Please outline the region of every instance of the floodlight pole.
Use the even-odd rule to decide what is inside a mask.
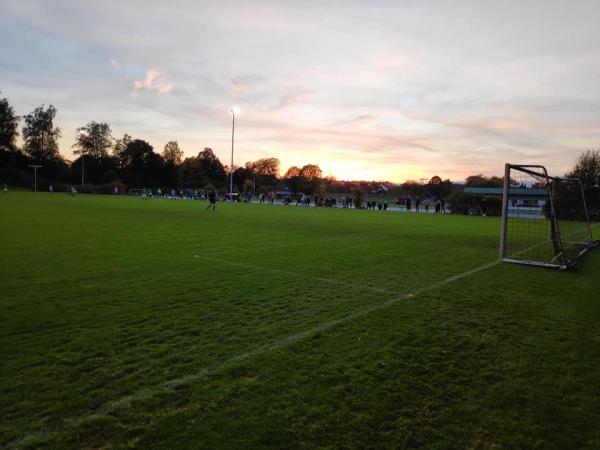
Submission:
[[[235,121],[235,111],[233,108],[229,111],[232,113],[232,131],[231,154],[230,177],[230,201],[233,202],[233,183],[234,169],[233,165],[234,157],[234,143]]]
[[[37,169],[44,167],[41,165],[27,165],[30,167],[34,169],[34,192],[37,192]]]

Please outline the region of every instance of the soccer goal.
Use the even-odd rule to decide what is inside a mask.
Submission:
[[[543,165],[522,165],[506,164],[505,169],[500,249],[500,258],[506,262],[564,269],[579,266],[582,256],[591,248],[599,244],[593,241],[583,186],[579,179],[550,176]]]

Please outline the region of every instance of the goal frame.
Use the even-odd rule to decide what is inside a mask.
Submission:
[[[505,163],[502,198],[502,207],[501,230],[499,253],[501,261],[510,263],[534,266],[565,270],[578,264],[581,258],[588,250],[596,245],[593,240],[592,231],[585,196],[585,192],[582,181],[578,178],[555,177],[549,175],[546,167],[541,165],[519,164]],[[549,207],[547,212],[551,230],[551,240],[553,245],[555,256],[550,262],[511,258],[506,256],[506,243],[509,211],[510,189],[510,176],[512,168],[535,177],[545,179],[545,186]],[[579,186],[582,202],[587,231],[587,241],[570,242],[584,245],[575,257],[569,259],[565,253],[560,231],[560,226],[554,202],[554,190],[555,182],[566,182],[575,183]]]

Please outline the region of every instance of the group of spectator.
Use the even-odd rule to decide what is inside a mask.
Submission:
[[[259,194],[258,197],[259,203],[263,204],[264,203],[274,204],[274,202],[276,198],[276,194],[275,192],[271,192],[266,194],[264,193]]]
[[[428,198],[422,201],[419,197],[413,198],[409,196],[404,200],[399,198],[396,203],[400,207],[404,204],[406,211],[410,211],[414,208],[415,212],[420,212],[422,208],[425,212],[429,212],[430,207],[433,205],[435,213],[446,213],[446,204],[444,199],[442,198],[435,200]]]
[[[388,203],[386,202],[382,202],[369,201],[366,205],[366,209],[369,210],[376,210],[374,209],[387,211],[388,207]]]
[[[157,188],[155,189],[142,189],[140,195],[144,198],[150,198],[171,199],[175,200],[179,199],[190,200],[207,200],[210,190],[186,189],[167,189]],[[220,199],[224,201],[229,199],[227,194]],[[235,196],[234,201],[239,201],[239,196]],[[119,193],[116,187],[115,195]],[[136,191],[129,191],[131,193]]]

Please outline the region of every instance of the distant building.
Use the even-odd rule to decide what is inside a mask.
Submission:
[[[529,215],[529,218],[544,218],[543,208],[548,197],[548,190],[541,188],[511,187],[509,191],[509,216],[515,216],[523,217]],[[503,187],[465,187],[463,192],[477,194],[492,197],[503,197]]]

